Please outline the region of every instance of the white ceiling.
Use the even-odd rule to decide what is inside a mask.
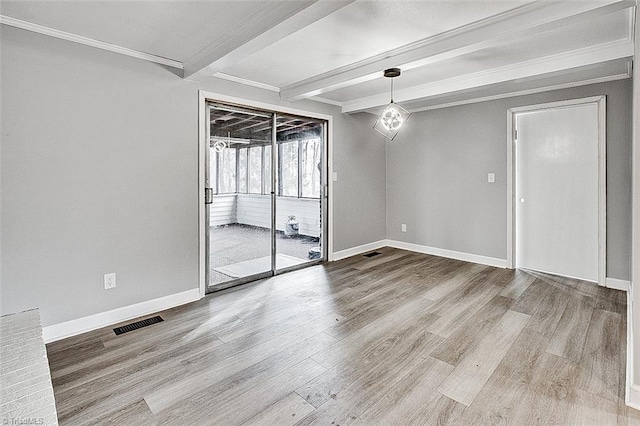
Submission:
[[[506,10],[525,2],[446,2],[366,1],[358,0],[275,43],[241,62],[221,71],[240,77],[281,87],[386,52],[419,40],[425,39]],[[285,52],[295,60],[287,61],[281,53]],[[287,71],[282,72],[283,59],[287,64]]]
[[[202,48],[213,41],[218,40],[257,13],[261,12],[265,6],[265,1],[256,0],[174,1],[130,1],[126,0],[106,1],[77,0],[59,1],[2,0],[0,4],[0,14],[66,32],[182,62],[193,56]],[[280,9],[277,18],[283,19],[309,5],[313,1],[293,1],[278,2]]]
[[[633,16],[635,1],[594,0],[543,1],[361,0],[260,0],[70,1],[1,0],[0,9],[2,23],[130,55],[183,69],[186,78],[195,79],[205,75],[212,75],[280,92],[281,98],[291,101],[308,98],[341,105],[344,112],[375,111],[389,100],[390,81],[381,76],[384,68],[401,67],[404,74],[395,80],[395,100],[417,110],[522,92],[526,93],[628,77],[633,53]]]

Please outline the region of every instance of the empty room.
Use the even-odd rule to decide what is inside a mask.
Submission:
[[[636,0],[96,0],[0,0],[0,420],[3,424],[122,425],[640,425],[640,292],[633,289],[640,276],[640,75],[634,59],[640,52],[639,12]]]

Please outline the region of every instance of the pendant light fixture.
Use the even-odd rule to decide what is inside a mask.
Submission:
[[[400,68],[391,68],[384,71],[384,76],[391,79],[391,100],[382,113],[373,128],[392,141],[396,136],[404,123],[408,119],[411,114],[405,109],[393,101],[393,78],[400,76],[401,72]]]

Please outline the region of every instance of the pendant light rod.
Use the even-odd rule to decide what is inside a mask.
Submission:
[[[393,84],[394,80],[392,78],[391,80],[391,102],[393,102]]]
[[[401,75],[401,69],[399,68],[389,68],[384,71],[384,77],[392,79],[391,80],[391,101],[393,104],[393,79]]]

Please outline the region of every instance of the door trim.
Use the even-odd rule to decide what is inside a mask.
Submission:
[[[596,104],[598,108],[598,242],[598,284],[606,287],[606,95],[583,98],[511,108],[507,110],[507,267],[513,269],[515,265],[515,203],[514,185],[516,173],[515,166],[515,152],[513,148],[515,141],[515,119],[517,114],[525,112],[540,111],[587,104]]]
[[[207,91],[199,90],[198,95],[198,133],[199,137],[198,142],[198,242],[199,282],[200,296],[204,298],[206,291],[206,210],[204,202],[205,184],[205,167],[207,139],[207,102],[217,102],[237,104],[278,113],[289,114],[324,120],[328,123],[326,132],[327,142],[325,153],[327,159],[327,175],[326,183],[329,187],[324,222],[326,222],[326,261],[333,261],[333,180],[328,177],[333,176],[333,117],[330,115],[302,110],[225,95]]]

